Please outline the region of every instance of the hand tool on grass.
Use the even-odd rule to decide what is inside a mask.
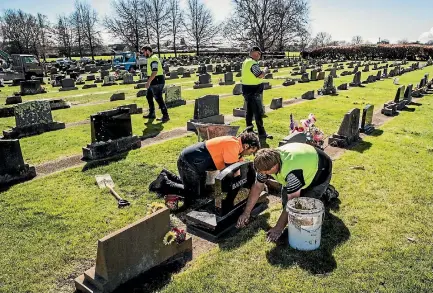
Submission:
[[[108,188],[110,192],[117,201],[118,203],[118,208],[122,208],[131,205],[128,201],[123,199],[118,195],[114,189],[115,184],[114,183],[114,182],[109,174],[106,174],[102,175],[96,175],[95,178],[98,185],[100,189]]]

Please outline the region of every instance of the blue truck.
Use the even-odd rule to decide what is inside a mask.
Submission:
[[[114,56],[113,55],[112,63],[113,67],[119,67],[119,69],[123,69],[129,71],[134,71],[140,68],[146,64],[146,59],[143,57],[138,57],[137,59],[137,56],[135,52],[127,51],[129,52],[116,52]]]

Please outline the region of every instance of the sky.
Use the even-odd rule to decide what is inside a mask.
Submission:
[[[322,31],[331,33],[333,40],[341,40],[350,41],[353,36],[360,35],[363,39],[374,43],[382,39],[387,39],[393,42],[404,39],[411,41],[424,41],[433,40],[433,0],[419,0],[415,1],[405,0],[364,0],[360,1],[350,0],[309,0],[310,9],[311,29],[313,36]],[[32,13],[42,12],[54,23],[57,15],[72,13],[74,0],[0,0],[0,12],[7,8],[20,9]],[[217,22],[222,22],[233,10],[230,0],[202,0],[212,12]],[[110,15],[110,0],[87,0],[96,9],[100,16]],[[113,38],[104,34],[104,40],[113,42]],[[186,0],[181,0],[181,5],[185,6]]]

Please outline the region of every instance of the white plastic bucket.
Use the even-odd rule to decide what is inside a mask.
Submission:
[[[288,215],[288,242],[291,247],[298,250],[308,251],[317,249],[320,245],[321,239],[321,230],[324,218],[324,206],[321,201],[313,198],[295,198],[288,201],[286,208]]]

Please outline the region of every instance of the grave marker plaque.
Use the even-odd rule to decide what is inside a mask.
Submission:
[[[340,147],[346,147],[355,142],[359,140],[359,133],[360,113],[360,109],[355,108],[346,113],[345,115],[339,129],[337,133],[332,135],[329,139],[329,144],[333,146]]]

